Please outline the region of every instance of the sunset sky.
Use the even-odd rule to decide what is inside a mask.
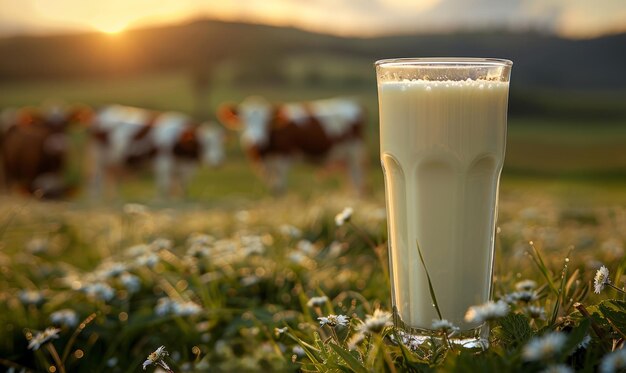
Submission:
[[[340,34],[362,36],[400,32],[425,31],[444,31],[480,27],[505,27],[513,29],[537,29],[572,38],[585,38],[626,31],[626,1],[622,0],[88,0],[0,0],[0,35],[11,35],[25,33],[51,33],[79,31],[99,31],[111,33],[148,25],[174,23],[199,17],[293,26],[310,30]]]

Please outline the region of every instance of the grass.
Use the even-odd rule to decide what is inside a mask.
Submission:
[[[0,213],[2,255],[0,259],[0,365],[44,371],[55,364],[53,347],[67,371],[135,372],[153,351],[163,344],[170,354],[164,360],[173,371],[238,370],[307,370],[350,369],[354,371],[434,370],[469,371],[476,368],[476,353],[433,341],[419,345],[387,328],[389,315],[376,309],[389,310],[389,290],[384,277],[384,261],[371,246],[386,242],[382,199],[354,199],[347,194],[326,192],[304,197],[294,193],[279,199],[260,198],[254,201],[207,202],[143,206],[116,205],[88,207],[79,202],[49,203],[3,198]],[[594,369],[620,339],[626,312],[619,293],[607,287],[600,296],[589,293],[590,283],[600,262],[610,267],[612,281],[621,286],[617,276],[624,271],[623,205],[578,207],[576,214],[531,190],[521,196],[504,193],[501,200],[494,298],[508,299],[521,279],[535,279],[534,295],[527,301],[510,301],[511,312],[505,318],[492,320],[491,348],[477,355],[480,362],[496,371],[539,370],[559,362],[583,371]],[[572,347],[560,347],[560,353],[527,362],[523,356],[531,341],[551,331],[565,334],[567,346],[575,346],[588,334],[593,338],[584,350],[566,354]],[[39,349],[28,349],[28,339],[48,327],[57,327],[59,338],[44,342]],[[317,317],[346,314],[350,321],[346,327],[318,325]],[[348,204],[356,209],[348,225],[335,227],[333,216]],[[71,309],[79,321],[75,323],[52,322],[53,312]],[[538,306],[546,315],[532,320],[526,305]],[[322,305],[307,306],[311,297],[327,296]],[[591,316],[587,320],[575,306],[578,301]],[[591,331],[591,321],[602,331],[600,336]],[[536,252],[527,244],[532,239]]]

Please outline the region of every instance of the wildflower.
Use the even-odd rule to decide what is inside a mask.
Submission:
[[[121,274],[119,278],[121,282],[126,289],[129,293],[137,293],[141,288],[141,283],[140,278],[136,276],[127,272],[125,272]]]
[[[57,324],[62,325],[69,327],[75,327],[78,323],[78,318],[77,314],[74,310],[70,309],[63,309],[54,312],[50,315],[50,319],[53,324]]]
[[[201,245],[205,246],[210,245],[216,241],[215,237],[214,237],[210,235],[199,233],[192,233],[188,238],[186,243],[190,246],[197,245]]]
[[[343,225],[350,220],[353,213],[353,208],[349,207],[346,207],[342,212],[338,213],[335,217],[335,222],[338,227],[342,226]]]
[[[546,318],[546,314],[544,309],[543,307],[535,306],[531,306],[533,305],[526,307],[525,310],[529,317],[533,319],[538,319],[543,320]]]
[[[171,240],[163,238],[156,238],[150,245],[151,247],[154,251],[169,250],[173,247],[173,243]]]
[[[147,359],[143,364],[143,371],[148,366],[153,364],[158,365],[168,371],[172,371],[163,359],[170,354],[165,350],[165,346],[160,346],[160,347],[149,355],[148,355]]]
[[[573,369],[566,365],[562,364],[558,364],[554,365],[550,365],[545,369],[540,372],[541,373],[573,373],[574,371]]]
[[[52,339],[56,339],[59,338],[58,334],[61,329],[51,327],[47,327],[44,332],[38,332],[35,336],[30,339],[28,344],[28,348],[34,351],[38,350],[41,346]]]
[[[535,289],[537,285],[536,281],[531,280],[527,279],[516,283],[515,286],[516,290],[521,292],[526,291],[531,291]]]
[[[387,327],[392,325],[391,318],[391,313],[378,309],[375,310],[373,315],[367,315],[364,323],[361,327],[361,330],[367,333],[379,333],[383,331]]]
[[[289,328],[288,327],[284,327],[282,328],[276,328],[274,329],[275,335],[277,338],[279,337],[288,331]]]
[[[365,339],[365,334],[361,332],[358,332],[353,335],[348,341],[347,346],[348,346],[348,350],[355,350],[358,345]]]
[[[139,266],[146,266],[151,268],[155,266],[159,261],[159,256],[153,253],[147,253],[136,258],[135,263]]]
[[[240,284],[245,287],[254,285],[260,282],[261,280],[261,278],[255,275],[249,275],[251,276],[247,276],[240,279]]]
[[[482,305],[474,306],[469,308],[465,315],[465,321],[469,323],[482,323],[486,321],[491,321],[503,317],[507,315],[509,311],[509,307],[507,303],[503,301],[494,302],[490,301]]]
[[[82,289],[89,297],[94,298],[98,300],[109,301],[114,297],[115,293],[113,289],[106,283],[99,282],[85,285]]]
[[[22,303],[28,305],[36,305],[43,301],[44,298],[41,292],[36,290],[23,290],[19,292],[18,296]]]
[[[321,326],[328,325],[331,327],[342,326],[347,326],[349,322],[349,318],[347,316],[343,315],[334,315],[332,314],[326,317],[318,317],[318,320],[320,320],[320,324]]]
[[[317,297],[311,297],[307,303],[308,308],[309,307],[320,307],[326,304],[326,303],[329,300],[327,296],[321,296]]]
[[[317,250],[314,244],[308,240],[300,240],[297,244],[297,249],[304,253],[308,255],[313,255],[315,254]]]
[[[127,270],[126,264],[118,262],[107,262],[102,265],[98,272],[101,279],[106,279],[119,276]]]
[[[555,357],[563,348],[567,339],[564,333],[552,332],[539,337],[533,338],[524,348],[522,354],[526,361],[533,361],[546,360]]]
[[[37,254],[44,253],[48,250],[50,245],[48,239],[44,238],[34,238],[32,239],[26,243],[26,247],[27,251],[33,254]]]
[[[169,298],[160,298],[157,303],[155,310],[155,314],[158,316],[165,316],[171,314],[183,317],[196,315],[202,312],[202,307],[199,305],[191,301],[182,302],[180,301],[172,300]]]
[[[131,256],[132,257],[137,257],[145,254],[149,252],[149,246],[145,244],[139,244],[130,247],[126,249],[127,254]]]
[[[454,333],[460,330],[461,329],[445,319],[436,320],[438,319],[432,321],[432,329],[441,331],[446,333],[446,334],[450,333]]]
[[[297,345],[292,348],[292,352],[296,355],[300,357],[302,357],[306,354],[305,353],[304,349],[300,346]]]
[[[111,368],[116,367],[119,361],[120,360],[116,357],[111,357],[113,358],[108,359],[106,363],[107,366]]]
[[[265,246],[263,243],[263,237],[256,235],[247,235],[239,237],[241,244],[246,256],[255,254],[262,255],[265,251]]]
[[[136,203],[128,203],[123,206],[123,211],[125,214],[132,215],[144,215],[148,213],[148,208],[144,205]]]
[[[591,341],[591,337],[588,333],[587,335],[585,335],[582,341],[577,345],[575,350],[588,348],[589,345]]]
[[[167,298],[161,298],[157,301],[157,305],[155,307],[155,314],[158,316],[164,316],[172,312],[173,306],[173,302],[171,299]]]
[[[599,295],[606,285],[610,284],[609,273],[609,272],[608,268],[603,265],[600,269],[597,270],[594,280],[594,292]]]
[[[626,349],[622,348],[605,355],[602,360],[600,364],[599,369],[600,373],[612,373],[622,371],[626,366]]]
[[[525,303],[529,303],[538,299],[538,298],[537,294],[533,291],[519,291],[508,294],[507,303],[512,303],[518,301]]]
[[[301,230],[296,227],[292,225],[286,224],[282,224],[279,228],[280,233],[287,237],[296,238],[300,237],[302,233]]]

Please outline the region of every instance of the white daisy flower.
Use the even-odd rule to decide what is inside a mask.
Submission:
[[[279,227],[279,232],[285,236],[292,238],[296,238],[300,237],[302,233],[301,230],[294,226],[289,224],[284,224]]]
[[[320,296],[318,297],[314,297],[310,298],[306,305],[309,307],[320,307],[326,304],[327,301],[328,303],[329,298],[326,296]]]
[[[546,316],[546,314],[544,308],[542,307],[530,305],[524,309],[530,318],[535,319],[545,320]]]
[[[611,283],[609,277],[609,272],[608,268],[603,265],[601,268],[597,270],[594,280],[594,291],[596,294],[600,294],[602,290],[603,290],[605,286]]]
[[[289,329],[288,327],[285,327],[281,328],[275,328],[274,331],[276,337],[279,337],[288,331]]]
[[[447,320],[445,319],[435,319],[432,323],[432,329],[442,331],[446,333],[454,333],[460,330],[460,328],[456,326]]]
[[[141,281],[139,277],[127,272],[125,272],[120,275],[119,279],[128,292],[132,294],[138,292],[141,288]]]
[[[607,354],[603,357],[599,367],[599,373],[614,373],[623,371],[626,367],[626,349],[622,349],[616,350],[612,352]]]
[[[23,304],[30,305],[36,305],[43,301],[45,299],[44,298],[41,292],[37,290],[22,290],[18,293],[18,297]]]
[[[516,290],[521,292],[524,291],[528,291],[528,292],[533,290],[536,289],[537,285],[538,284],[534,281],[529,279],[527,279],[516,283],[515,286]]]
[[[342,326],[347,326],[349,323],[349,319],[347,316],[343,315],[335,315],[331,314],[326,317],[318,317],[321,326],[327,325],[331,327]]]
[[[33,254],[37,254],[44,253],[49,249],[50,245],[49,240],[46,238],[34,238],[32,239],[26,243],[26,247],[27,251]]]
[[[202,307],[199,305],[191,301],[185,302],[174,302],[172,310],[173,313],[179,316],[191,316],[196,315],[202,312]]]
[[[538,295],[533,291],[518,291],[512,293],[508,295],[512,300],[521,302],[525,303],[529,303],[538,299]]]
[[[47,327],[44,332],[39,332],[29,340],[28,349],[32,349],[34,351],[39,349],[42,345],[46,343],[52,339],[56,339],[59,338],[58,333],[62,330],[60,329],[51,327]]]
[[[147,359],[143,364],[143,370],[146,370],[146,367],[153,364],[160,366],[170,372],[169,366],[164,362],[164,358],[170,354],[165,350],[165,346],[160,346],[160,347],[149,355],[148,355]]]
[[[527,361],[535,361],[546,360],[555,357],[563,348],[566,342],[567,338],[565,334],[558,332],[550,332],[540,337],[536,337],[530,340],[524,347],[522,354],[523,358]]]
[[[123,211],[125,214],[132,215],[144,215],[148,213],[149,209],[144,205],[136,203],[128,203],[123,206]]]
[[[77,314],[74,310],[68,308],[53,312],[50,316],[50,321],[54,324],[66,326],[71,328],[77,325],[79,320]]]
[[[152,249],[152,250],[156,251],[167,250],[171,250],[173,246],[173,242],[171,240],[163,238],[156,238],[150,245]]]
[[[110,301],[114,297],[115,293],[114,289],[106,283],[99,282],[95,283],[87,284],[82,287],[82,291],[86,293],[90,298],[106,301]]]
[[[306,353],[302,347],[298,345],[297,345],[292,348],[292,352],[299,357],[301,357],[305,356]]]
[[[383,331],[387,327],[393,325],[391,318],[392,318],[391,313],[378,309],[375,310],[373,315],[366,315],[366,319],[362,326],[361,325],[361,330],[366,333],[379,333]]]
[[[140,256],[139,256],[135,259],[135,263],[139,266],[146,266],[150,268],[154,267],[159,261],[160,260],[159,256],[154,253],[147,253]]]
[[[342,212],[338,213],[335,217],[335,222],[338,227],[342,226],[343,225],[350,220],[353,213],[353,208],[351,207],[346,207]]]
[[[349,340],[348,341],[347,346],[349,351],[355,350],[360,343],[365,339],[365,334],[360,332],[353,334]]]
[[[588,334],[586,335],[585,335],[582,341],[576,346],[576,350],[581,349],[587,349],[592,339],[590,335]]]
[[[490,301],[484,304],[476,306],[471,306],[468,310],[465,315],[465,321],[469,323],[481,323],[501,318],[507,315],[509,311],[509,307],[507,303],[501,300],[497,302]]]

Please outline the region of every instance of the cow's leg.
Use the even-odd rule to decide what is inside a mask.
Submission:
[[[272,193],[275,195],[283,194],[287,188],[287,178],[289,169],[291,164],[287,156],[273,156],[264,160],[264,167],[268,184]]]
[[[170,195],[172,186],[172,179],[174,175],[174,160],[172,154],[168,153],[163,154],[159,154],[156,156],[154,165],[155,169],[157,193],[157,197],[161,199],[166,198]]]
[[[196,163],[189,161],[181,161],[177,163],[178,178],[179,189],[180,187],[181,196],[186,198],[188,195],[188,187],[195,173],[197,167]]]
[[[365,144],[361,141],[353,141],[348,145],[347,154],[347,161],[352,185],[359,195],[365,195],[365,178],[364,171],[366,159],[366,153]]]
[[[93,199],[97,199],[102,197],[105,174],[105,162],[104,149],[97,144],[92,144],[89,146],[90,154],[89,164],[92,166],[88,168],[89,175],[89,187],[90,197]]]

